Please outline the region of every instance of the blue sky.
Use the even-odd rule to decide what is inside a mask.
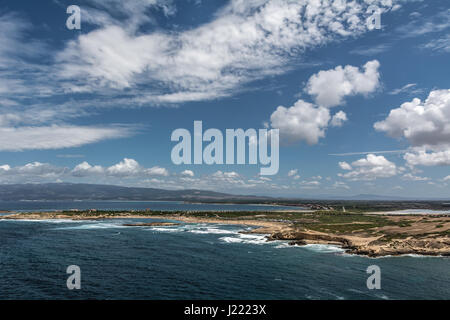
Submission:
[[[49,182],[85,182],[174,189],[195,188],[236,193],[292,196],[372,194],[425,197],[448,197],[450,193],[450,7],[445,0],[287,1],[196,1],[140,0],[123,2],[115,0],[55,1],[17,1],[0,1],[0,183]],[[280,169],[276,176],[259,176],[259,165],[173,165],[170,155],[175,143],[170,141],[171,132],[179,127],[193,131],[193,120],[202,120],[204,129],[269,128],[280,129]],[[81,30],[68,30],[66,9],[71,3],[81,7]],[[376,5],[381,11],[381,29],[368,30],[366,21],[369,5]]]

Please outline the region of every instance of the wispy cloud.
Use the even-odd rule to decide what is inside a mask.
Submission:
[[[349,156],[358,155],[377,154],[394,154],[398,153],[399,154],[408,152],[408,149],[404,149],[406,150],[396,150],[378,151],[359,152],[335,153],[332,153],[328,155],[335,156]]]

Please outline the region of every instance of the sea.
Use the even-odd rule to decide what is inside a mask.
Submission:
[[[266,241],[265,235],[240,233],[252,228],[247,226],[197,223],[181,223],[175,226],[141,227],[125,227],[124,223],[149,222],[145,219],[115,219],[91,221],[51,220],[38,221],[28,220],[5,220],[0,218],[0,299],[269,299],[338,299],[450,299],[450,259],[446,257],[411,256],[371,258],[346,254],[340,247],[323,245],[291,246],[282,241]],[[257,205],[239,205],[189,204],[181,202],[122,202],[118,201],[74,202],[0,202],[0,210],[23,211],[77,209],[107,209],[202,210],[249,211],[282,210],[287,208]],[[368,267],[376,265],[380,269],[380,289],[369,289],[367,283],[372,274],[367,272]],[[80,289],[69,289],[67,283],[73,273],[67,273],[68,267],[74,265],[80,268]]]

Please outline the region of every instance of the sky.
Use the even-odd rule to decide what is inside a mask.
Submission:
[[[0,1],[0,184],[61,182],[106,184],[173,189],[200,189],[242,194],[300,197],[331,195],[373,194],[394,196],[450,198],[450,6],[447,0],[422,1],[418,0],[233,0],[229,1],[197,0],[136,0],[32,1]],[[194,121],[202,121],[203,129],[278,129],[280,135],[279,170],[276,175],[260,175],[260,164],[173,164],[170,153],[177,142],[171,141],[171,134],[177,127],[193,131]],[[66,24],[70,4],[80,7],[80,29],[69,29]],[[375,29],[371,17],[379,17],[380,27]]]

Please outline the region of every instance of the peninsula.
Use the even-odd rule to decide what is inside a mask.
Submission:
[[[89,210],[84,211],[72,210],[70,211],[36,212],[15,213],[1,217],[4,219],[66,219],[81,220],[129,218],[168,220],[176,222],[138,223],[126,223],[127,226],[150,227],[160,225],[174,225],[178,222],[191,223],[213,223],[252,226],[256,228],[244,232],[263,234],[267,234],[267,241],[282,240],[288,241],[290,245],[324,244],[338,245],[345,249],[347,253],[374,257],[411,254],[434,256],[450,256],[450,214],[416,214],[412,215],[377,212],[347,212],[333,210],[323,211],[268,211],[254,212],[244,211],[236,212],[228,211],[207,212],[165,211],[111,211]]]

